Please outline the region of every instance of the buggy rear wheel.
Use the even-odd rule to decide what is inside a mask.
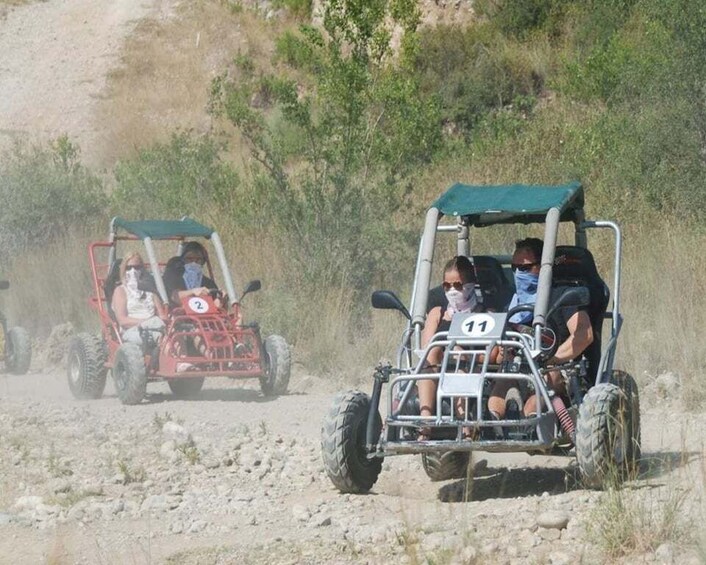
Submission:
[[[140,403],[146,394],[147,375],[144,362],[144,358],[141,347],[137,344],[128,342],[121,345],[116,352],[115,361],[112,371],[116,389],[119,398],[122,403],[126,405],[134,405]]]
[[[630,430],[629,442],[627,446],[627,455],[626,470],[628,473],[635,474],[639,471],[639,464],[641,456],[641,436],[640,405],[638,387],[634,379],[629,373],[618,370],[614,370],[611,375],[610,382],[620,388],[627,400],[628,406],[626,407],[629,420]]]
[[[85,333],[80,333],[72,338],[69,345],[67,371],[68,383],[73,396],[78,399],[97,399],[102,396],[106,383],[107,369],[105,365],[107,354],[105,344],[102,337]]]
[[[467,471],[470,460],[470,452],[448,451],[443,453],[422,453],[422,460],[423,467],[428,477],[433,481],[443,481],[453,479],[461,479],[467,477]]]
[[[5,364],[8,372],[15,375],[23,375],[29,370],[31,362],[31,342],[29,334],[24,328],[17,326],[10,329],[7,333],[5,344]]]
[[[191,378],[168,379],[168,384],[173,394],[178,398],[190,398],[196,396],[201,391],[204,381],[204,377],[195,377]]]
[[[283,337],[276,335],[270,335],[264,340],[265,364],[265,369],[264,374],[260,379],[261,390],[265,396],[281,395],[286,393],[290,377],[291,367],[291,357],[289,348]]]
[[[576,441],[576,449],[577,459],[584,483],[588,488],[603,488],[619,482],[630,476],[637,467],[639,451],[634,448],[640,441],[634,434],[640,432],[633,427],[634,418],[632,412],[634,405],[619,386],[611,383],[603,383],[595,386],[588,391],[580,408],[577,424]]]
[[[382,468],[382,458],[378,457],[369,459],[365,448],[367,423],[370,406],[370,399],[365,393],[354,391],[337,394],[332,405],[324,420],[321,433],[322,458],[327,475],[338,490],[343,493],[363,493],[369,491],[377,480]],[[381,417],[376,413],[375,435],[379,436],[382,426]]]

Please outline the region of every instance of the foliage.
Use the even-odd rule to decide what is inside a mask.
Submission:
[[[543,72],[531,58],[531,51],[519,48],[488,25],[478,25],[466,28],[455,26],[440,26],[420,31],[418,40],[419,46],[409,58],[409,66],[419,78],[422,91],[437,96],[441,101],[444,121],[466,134],[470,134],[474,126],[491,114],[521,101],[526,110],[531,111],[534,101],[542,90],[544,81]]]
[[[0,249],[0,258],[7,259],[25,251],[44,246],[69,232],[73,226],[89,226],[101,219],[106,208],[107,199],[100,179],[80,164],[79,149],[65,135],[51,143],[49,147],[17,145],[5,154],[0,167],[0,239],[4,243]]]
[[[151,147],[141,150],[135,158],[117,164],[115,170],[116,188],[113,194],[113,206],[118,214],[135,219],[149,217],[180,217],[184,215],[198,215],[197,211],[208,212],[214,208],[229,211],[237,209],[239,179],[233,167],[221,159],[222,146],[210,137],[196,137],[184,132],[174,134],[168,143],[158,143]]]
[[[383,265],[393,259],[401,235],[393,226],[394,213],[404,205],[412,171],[430,161],[441,144],[440,116],[435,98],[422,95],[417,81],[393,62],[390,44],[393,24],[412,34],[419,20],[415,2],[408,0],[361,2],[350,0],[333,0],[324,4],[323,30],[307,26],[280,39],[277,51],[286,68],[278,75],[261,75],[239,65],[236,78],[219,77],[213,84],[214,107],[236,125],[250,146],[251,154],[259,165],[255,181],[280,225],[297,236],[301,260],[309,276],[318,280],[324,272],[337,272],[343,278],[350,277],[357,288],[365,288]],[[312,250],[321,251],[312,257]],[[272,116],[280,118],[273,124]]]
[[[278,7],[284,7],[298,17],[303,18],[307,17],[311,14],[312,8],[312,0],[275,0],[274,5]]]

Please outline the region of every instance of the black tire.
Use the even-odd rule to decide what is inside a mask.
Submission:
[[[321,436],[322,458],[327,475],[338,490],[343,493],[364,493],[370,490],[377,480],[382,468],[382,457],[368,459],[365,450],[367,424],[370,402],[369,396],[356,390],[337,394],[332,405],[323,422]],[[382,428],[382,422],[378,412],[375,433],[378,437]]]
[[[116,353],[114,365],[112,371],[116,389],[119,398],[122,403],[126,405],[132,405],[139,404],[145,396],[146,392],[147,377],[142,350],[140,346],[134,343],[123,343],[118,349]]]
[[[635,458],[636,453],[632,422],[631,405],[624,391],[617,384],[603,383],[591,388],[585,396],[579,411],[576,435],[576,454],[584,485],[589,488],[603,488],[614,485],[627,477],[635,469],[638,462]]]
[[[72,338],[70,342],[68,352],[67,373],[68,383],[73,396],[78,399],[97,399],[102,396],[106,383],[107,369],[105,365],[107,357],[107,351],[102,337],[85,333],[80,333]]]
[[[191,378],[169,379],[168,384],[173,394],[178,398],[191,398],[197,396],[201,389],[205,380],[204,377],[195,377]]]
[[[626,471],[630,474],[635,475],[639,470],[639,464],[641,457],[641,432],[640,409],[639,393],[637,384],[634,379],[629,373],[618,370],[614,370],[611,375],[610,382],[620,388],[627,400],[627,404],[626,409],[630,427],[630,439],[627,449],[628,458],[626,464]]]
[[[24,328],[17,326],[10,329],[7,333],[5,344],[5,365],[8,372],[15,375],[21,375],[26,374],[30,367],[32,354],[31,347],[31,342],[29,334]]]
[[[265,373],[260,379],[261,390],[265,396],[275,396],[285,394],[287,390],[291,369],[291,356],[289,348],[285,340],[281,336],[275,335],[270,335],[265,339],[264,344]]]
[[[426,453],[422,454],[422,461],[423,467],[428,477],[433,481],[444,481],[452,479],[461,479],[467,477],[467,470],[470,460],[470,452],[449,451],[442,453]]]

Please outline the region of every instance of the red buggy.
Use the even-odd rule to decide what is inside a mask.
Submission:
[[[274,334],[263,340],[257,323],[242,324],[241,301],[246,294],[260,289],[260,280],[249,281],[240,295],[236,293],[221,240],[215,231],[189,218],[173,221],[154,220],[128,221],[114,217],[111,223],[108,241],[89,244],[89,254],[93,283],[93,293],[89,300],[90,306],[100,315],[101,335],[81,333],[71,339],[68,358],[68,380],[71,391],[76,398],[98,398],[103,394],[108,370],[112,372],[117,393],[123,404],[139,404],[145,396],[148,382],[165,380],[176,397],[186,397],[198,394],[206,377],[258,378],[264,395],[278,395],[286,392],[290,374],[290,352],[285,340]],[[162,274],[166,262],[158,259],[157,244],[162,248],[173,242],[175,254],[180,256],[185,239],[201,238],[210,241],[219,265],[223,283],[223,292],[215,291],[213,295],[183,299],[179,305],[170,307],[167,322],[158,340],[148,331],[141,332],[142,344],[124,342],[111,305],[112,294],[119,281],[120,257],[117,249],[126,241],[141,241],[146,252],[145,265],[147,275],[141,283],[145,289],[158,294],[164,304],[170,304]],[[204,270],[213,278],[213,266],[208,258]]]

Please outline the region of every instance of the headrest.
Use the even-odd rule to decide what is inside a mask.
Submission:
[[[574,246],[563,246],[556,247],[553,269],[553,278],[554,284],[561,282],[577,282],[587,284],[595,284],[597,280],[602,282],[597,270],[594,258],[590,251],[585,248]]]

